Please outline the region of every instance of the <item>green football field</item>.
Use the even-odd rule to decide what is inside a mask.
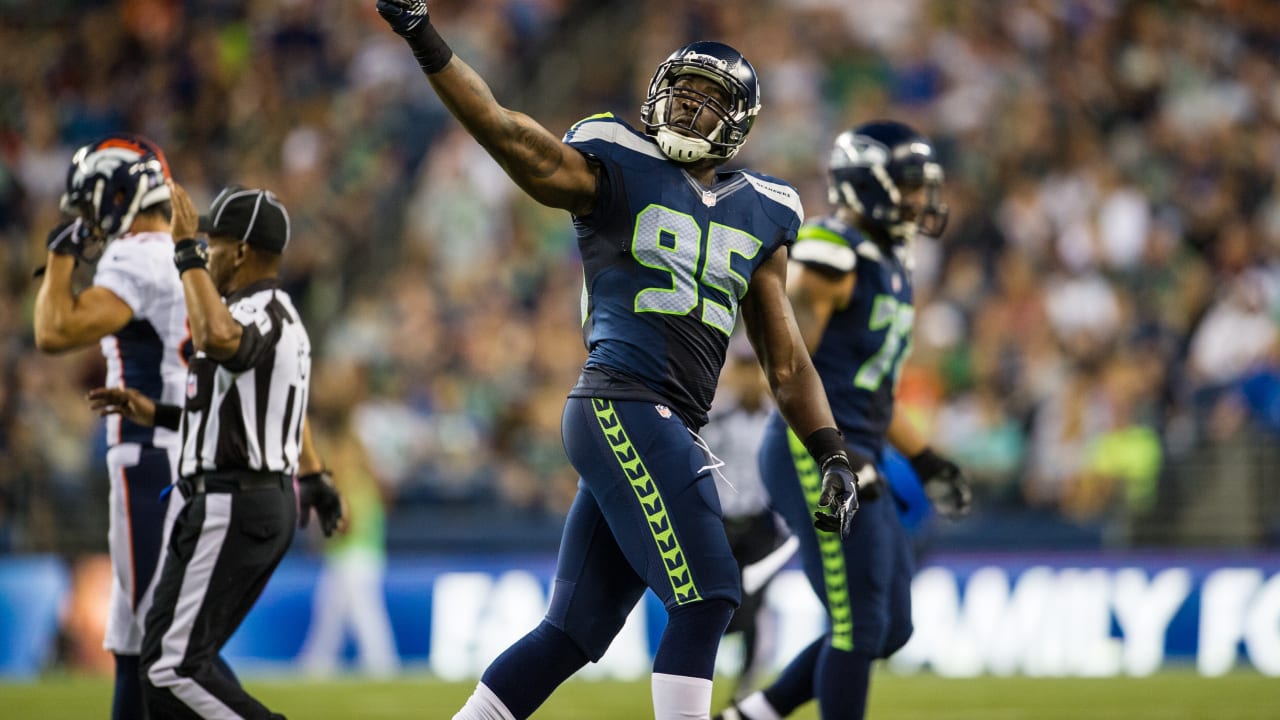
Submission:
[[[1178,671],[1141,679],[1064,679],[986,678],[951,680],[925,675],[911,676],[877,675],[868,716],[876,720],[1059,720],[1174,720],[1198,718],[1217,720],[1280,718],[1280,679],[1242,672],[1213,680]],[[323,682],[277,680],[249,682],[247,687],[272,708],[294,720],[450,718],[469,694],[473,683],[446,683],[424,678],[381,683],[353,680]],[[28,684],[0,684],[0,717],[16,720],[107,718],[111,683],[104,679],[55,677]],[[572,681],[561,688],[534,718],[554,719],[652,718],[648,682],[627,683]],[[812,720],[818,716],[812,704],[793,717]],[[717,683],[717,699],[728,691],[729,683]]]

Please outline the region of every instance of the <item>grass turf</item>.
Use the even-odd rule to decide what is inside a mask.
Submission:
[[[1078,720],[1210,720],[1258,720],[1280,718],[1280,680],[1245,671],[1212,680],[1187,672],[1169,672],[1146,678],[1068,679],[1002,678],[944,679],[928,675],[906,677],[880,673],[875,678],[868,716],[876,720]],[[326,682],[278,679],[249,681],[246,687],[271,708],[295,720],[450,718],[468,696],[474,683],[446,683],[423,677],[381,682],[341,679]],[[0,717],[18,719],[108,718],[112,683],[108,679],[52,676],[30,683],[0,684]],[[609,718],[642,720],[653,717],[647,681],[629,683],[572,681],[561,687],[534,717],[540,720],[568,720]],[[718,682],[714,709],[722,707],[730,683]],[[804,720],[817,718],[816,708],[811,703],[792,717]]]

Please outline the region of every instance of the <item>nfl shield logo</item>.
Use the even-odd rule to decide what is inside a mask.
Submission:
[[[194,374],[189,374],[187,379],[186,392],[186,396],[189,398],[194,398],[197,394],[197,380]]]
[[[902,283],[900,276],[896,273],[894,273],[891,278],[891,282],[892,288],[895,293],[900,291]]]
[[[706,207],[714,207],[717,201],[715,193],[705,189],[702,194],[702,201]]]
[[[660,416],[664,419],[668,419],[673,415],[670,409],[664,405],[659,404],[654,406]]]

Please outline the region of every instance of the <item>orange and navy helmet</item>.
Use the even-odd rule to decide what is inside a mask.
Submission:
[[[105,241],[110,241],[128,232],[133,221],[139,211],[169,200],[170,191],[166,181],[170,178],[169,166],[160,147],[145,137],[123,133],[113,133],[79,148],[73,156],[68,172],[65,192],[61,199],[61,209],[81,219],[87,233]]]

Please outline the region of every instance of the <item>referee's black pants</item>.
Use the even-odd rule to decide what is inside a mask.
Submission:
[[[151,718],[259,719],[279,717],[241,689],[235,678],[220,668],[217,655],[248,613],[290,545],[298,516],[292,479],[281,474],[221,473],[178,482],[186,500],[173,528],[165,562],[144,627],[141,667],[144,700]]]

